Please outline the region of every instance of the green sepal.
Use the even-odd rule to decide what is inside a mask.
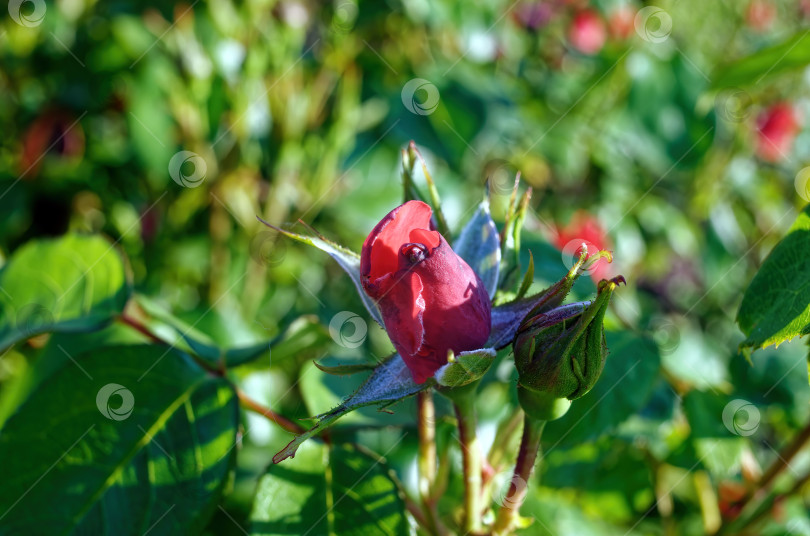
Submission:
[[[494,361],[496,354],[495,348],[483,348],[478,350],[462,352],[455,356],[451,351],[448,356],[448,364],[443,366],[436,372],[435,377],[438,384],[445,387],[459,387],[467,385],[481,378],[489,369]]]

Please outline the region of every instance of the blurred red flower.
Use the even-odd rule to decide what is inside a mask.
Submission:
[[[761,113],[757,120],[757,155],[762,159],[769,162],[777,162],[787,158],[791,151],[794,140],[800,128],[798,117],[793,107],[787,103],[777,103]]]
[[[575,213],[568,225],[556,228],[556,234],[552,238],[552,242],[558,249],[574,256],[578,255],[583,242],[587,245],[589,254],[593,254],[600,250],[612,250],[611,242],[607,233],[597,219],[587,212],[580,211]],[[596,281],[608,278],[610,269],[606,258],[596,261],[591,272],[591,277]]]
[[[764,32],[770,28],[776,16],[776,8],[774,4],[766,0],[754,0],[749,3],[746,13],[746,20],[749,27],[758,32]]]
[[[575,14],[568,29],[568,39],[572,47],[582,53],[591,55],[599,52],[602,48],[605,42],[607,34],[605,24],[598,12],[586,9]]]
[[[624,5],[612,11],[609,16],[608,21],[608,30],[611,37],[616,40],[626,40],[634,33],[634,24],[636,12],[628,6]]]

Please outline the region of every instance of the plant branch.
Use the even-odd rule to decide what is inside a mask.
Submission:
[[[134,318],[130,316],[125,312],[118,317],[122,323],[134,329],[148,338],[152,341],[158,344],[169,345],[169,343],[156,335],[150,329]]]
[[[753,526],[769,513],[779,497],[789,497],[800,492],[803,487],[810,481],[810,472],[809,472],[795,482],[791,489],[783,494],[770,496],[759,504],[755,512],[746,520],[741,525],[740,532],[744,532],[748,528]]]
[[[745,510],[750,507],[751,502],[764,497],[767,491],[775,480],[789,465],[792,460],[798,453],[810,440],[810,422],[808,422],[789,444],[784,447],[777,455],[776,459],[768,468],[758,482],[755,490],[745,496],[745,498],[740,502],[737,515],[725,521],[716,534],[718,535],[729,534],[729,532],[740,518]],[[754,519],[759,515],[756,511],[753,515]],[[749,524],[750,520],[744,524]]]
[[[262,415],[282,428],[295,434],[300,434],[306,432],[303,428],[286,418],[278,414],[269,408],[252,399],[248,395],[238,388],[236,388],[237,395],[242,406],[247,409]]]
[[[525,500],[528,490],[528,484],[537,460],[542,434],[546,421],[536,420],[526,415],[524,421],[523,434],[509,492],[504,498],[503,503],[498,513],[493,530],[493,535],[503,535],[511,533],[516,526],[519,516],[519,510]]]

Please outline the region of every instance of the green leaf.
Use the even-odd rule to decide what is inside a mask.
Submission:
[[[764,49],[732,63],[719,72],[713,79],[712,88],[719,88],[735,87],[756,84],[766,77],[771,77],[787,71],[805,68],[810,62],[810,39],[806,30],[802,30],[781,43]]]
[[[338,534],[342,536],[363,535],[394,536],[411,534],[404,513],[405,508],[394,482],[388,477],[384,461],[370,456],[351,446],[340,446],[330,450],[323,445],[308,443],[301,451],[296,459],[282,465],[271,465],[260,480],[251,515],[251,534],[255,536],[314,535]]]
[[[146,336],[118,322],[114,322],[100,330],[80,333],[57,333],[52,335],[45,346],[33,359],[27,360],[27,365],[20,374],[3,381],[3,387],[0,391],[0,430],[8,417],[30,396],[35,393],[38,387],[46,380],[78,355],[100,347],[128,344],[143,344],[151,342]]]
[[[183,354],[155,345],[105,347],[76,356],[44,382],[8,422],[0,435],[0,459],[16,461],[0,464],[0,522],[7,533],[34,534],[48,526],[49,533],[117,534],[122,535],[195,533],[201,530],[215,508],[232,465],[238,420],[238,403],[233,389],[224,379],[208,374]]]
[[[342,416],[361,407],[372,405],[383,407],[387,406],[413,395],[435,384],[431,379],[422,384],[416,384],[413,380],[410,372],[399,354],[394,354],[376,367],[372,373],[355,393],[348,397],[344,402],[334,409],[318,416],[316,425],[304,433],[298,436],[273,458],[274,463],[279,463],[289,457],[294,457],[298,447],[308,439],[325,429]]]
[[[122,258],[115,246],[100,236],[72,234],[60,238],[31,241],[18,249],[0,272],[0,349],[43,332],[54,331],[87,331],[99,328],[122,311],[130,292]]]
[[[344,270],[351,278],[354,283],[358,293],[371,316],[378,324],[383,325],[381,314],[376,304],[365,292],[362,287],[360,279],[360,256],[352,251],[347,249],[320,236],[307,236],[295,233],[276,227],[257,217],[262,223],[288,237],[303,243],[314,246],[330,255]]]
[[[242,332],[237,335],[233,335],[240,330],[234,327],[229,334],[227,331],[228,325],[222,325],[226,321],[215,311],[207,312],[212,318],[207,327],[210,329],[205,332],[177,317],[153,299],[135,293],[134,300],[149,317],[145,322],[158,335],[167,342],[191,353],[217,366],[223,364],[229,367],[239,366],[253,361],[270,352],[272,343],[269,339],[264,341],[260,336]]]
[[[651,395],[659,371],[660,359],[657,348],[653,341],[631,332],[607,332],[606,336],[609,352],[602,375],[591,391],[581,398],[573,402],[565,416],[546,425],[543,436],[544,445],[557,446],[569,446],[588,441],[599,436],[618,425],[644,407]]]
[[[489,199],[485,198],[480,204],[475,213],[462,230],[453,247],[454,251],[472,268],[481,279],[490,297],[493,298],[497,289],[501,257],[500,240],[497,229],[490,213]]]
[[[750,347],[754,350],[771,345],[778,345],[787,340],[810,333],[810,249],[810,204],[804,209],[785,236],[770,253],[753,279],[744,295],[737,317],[740,328],[747,337],[740,347]]]

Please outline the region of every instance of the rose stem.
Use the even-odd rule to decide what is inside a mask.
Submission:
[[[777,458],[769,467],[758,482],[755,490],[747,495],[739,505],[738,515],[726,521],[721,527],[716,534],[719,535],[728,533],[731,524],[735,522],[754,498],[761,497],[770,485],[783,470],[789,466],[790,462],[798,453],[810,439],[810,423],[809,421],[793,440],[778,454]]]
[[[500,509],[493,530],[493,535],[502,535],[511,533],[515,525],[520,508],[525,500],[531,475],[534,469],[540,447],[542,433],[546,421],[533,419],[527,415],[524,419],[523,433],[513,476],[512,483]]]
[[[297,434],[304,433],[306,430],[288,419],[278,414],[271,409],[262,405],[250,397],[238,388],[236,388],[237,395],[241,406],[264,416],[285,430]],[[155,343],[174,346],[159,337],[154,333],[145,325],[135,318],[124,312],[119,316],[119,320],[124,324],[129,326],[149,338]],[[208,371],[214,374],[222,374],[224,371],[211,368],[211,364],[199,358],[199,357],[191,353],[191,357],[199,364]]]
[[[435,433],[435,408],[433,396],[431,389],[427,389],[418,393],[417,400],[419,443],[418,449],[419,489],[421,502],[425,513],[426,528],[430,530],[432,534],[443,534],[447,531],[440,523],[435,507],[435,501],[432,494],[437,472]]]
[[[169,344],[154,333],[140,322],[126,313],[125,311],[117,318],[124,324],[129,326],[148,338],[153,342],[160,344]]]
[[[462,449],[463,470],[465,482],[464,491],[464,517],[463,530],[468,534],[474,534],[480,531],[482,506],[481,504],[482,474],[483,465],[482,456],[476,433],[475,396],[475,389],[469,389],[461,396],[453,396],[459,431],[459,439]]]
[[[286,418],[280,415],[269,408],[252,399],[240,389],[236,388],[238,398],[242,407],[262,415],[285,430],[296,434],[300,434],[306,432],[303,428]]]

